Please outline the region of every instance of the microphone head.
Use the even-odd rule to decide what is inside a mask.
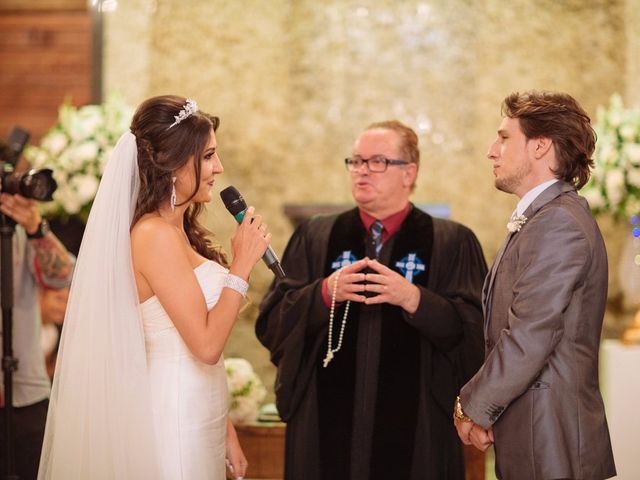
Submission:
[[[234,216],[247,209],[247,205],[244,199],[238,190],[234,186],[230,186],[220,191],[220,196],[225,206],[230,213]]]

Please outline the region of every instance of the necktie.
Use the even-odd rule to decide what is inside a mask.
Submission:
[[[371,225],[371,232],[374,243],[375,251],[377,257],[382,247],[382,234],[384,227],[382,223],[378,219]]]

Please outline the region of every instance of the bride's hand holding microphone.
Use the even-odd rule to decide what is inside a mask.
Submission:
[[[261,215],[255,214],[255,208],[251,205],[247,210],[241,223],[239,223],[235,233],[231,239],[231,247],[233,259],[231,262],[230,272],[246,280],[254,266],[264,254],[268,247],[271,239],[272,234],[267,231],[267,225],[263,223]]]

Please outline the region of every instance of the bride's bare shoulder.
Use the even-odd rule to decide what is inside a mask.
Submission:
[[[173,250],[175,248],[181,248],[182,239],[178,229],[159,216],[145,215],[131,228],[131,242],[134,249],[138,247],[145,249],[151,249],[155,250],[156,248]]]

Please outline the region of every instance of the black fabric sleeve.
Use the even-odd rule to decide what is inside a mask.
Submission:
[[[406,321],[417,329],[431,342],[435,349],[446,351],[450,350],[460,343],[466,336],[475,338],[474,349],[480,348],[480,360],[483,352],[481,290],[487,271],[486,263],[478,240],[470,230],[457,223],[434,219],[434,245],[431,263],[432,270],[428,288],[419,287],[421,296],[417,311],[412,315],[405,314]]]
[[[481,367],[484,357],[484,343],[482,301],[482,288],[487,272],[487,266],[479,242],[471,230],[454,222],[434,218],[434,244],[432,258],[432,275],[429,282],[429,288],[421,288],[421,299],[418,309],[413,317],[406,316],[408,321],[419,329],[433,348],[433,355],[431,369],[431,393],[445,415],[451,416],[454,398],[463,386]]]
[[[278,369],[275,387],[278,409],[281,417],[286,421],[291,417],[305,392],[315,366],[324,336],[319,334],[327,326],[328,310],[321,296],[322,280],[322,244],[326,245],[331,225],[325,218],[303,224],[295,231],[286,248],[283,256],[282,265],[287,275],[286,279],[275,280],[260,306],[260,311],[256,324],[256,334],[258,339],[270,352],[272,361]]]

